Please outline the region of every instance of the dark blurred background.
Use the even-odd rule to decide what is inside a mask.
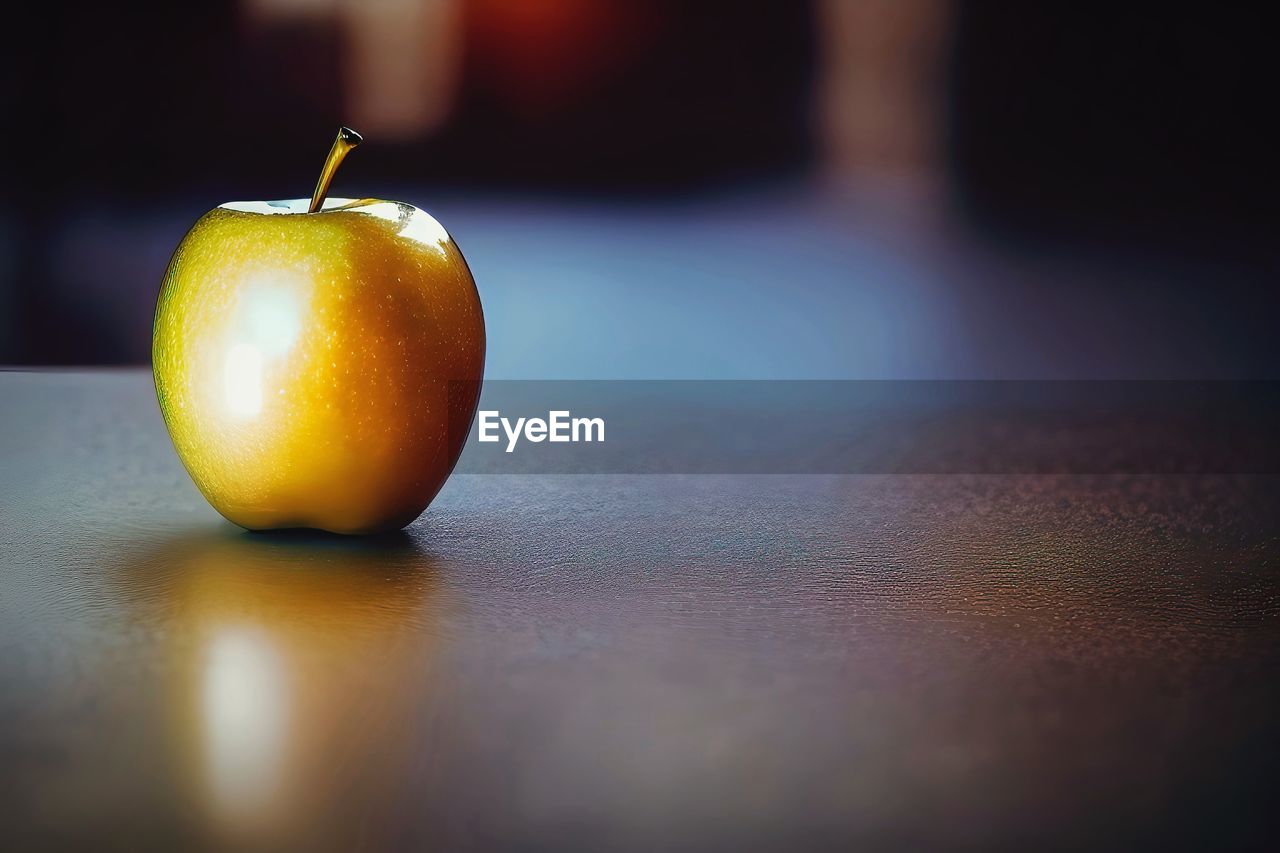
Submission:
[[[490,377],[1047,377],[1274,378],[1277,366],[1276,137],[1270,126],[1276,65],[1259,12],[1245,6],[853,0],[740,3],[704,0],[243,0],[205,3],[52,4],[9,21],[3,54],[3,182],[0,186],[0,364],[146,364],[155,296],[172,248],[201,213],[223,201],[307,196],[338,124],[351,124],[367,138],[336,179],[333,195],[394,197],[426,207],[452,231],[476,272],[490,330]]]

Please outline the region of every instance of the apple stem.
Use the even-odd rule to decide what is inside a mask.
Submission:
[[[312,196],[308,212],[314,213],[320,210],[328,193],[331,182],[338,168],[349,151],[357,146],[363,141],[361,135],[346,126],[340,128],[337,136],[327,156],[321,173]]]

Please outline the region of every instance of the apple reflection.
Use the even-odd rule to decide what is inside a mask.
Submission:
[[[220,813],[232,820],[253,818],[258,809],[268,806],[280,786],[288,719],[288,673],[269,634],[253,627],[233,626],[219,630],[209,641],[204,662],[200,703],[203,755],[206,781],[211,801]]]
[[[430,733],[436,696],[431,669],[439,648],[440,598],[432,561],[408,535],[358,540],[313,533],[254,534],[228,529],[171,542],[129,567],[127,580],[146,621],[164,630],[171,658],[166,717],[170,731],[167,748],[181,796],[218,846],[347,846],[369,842],[412,768],[407,759]]]

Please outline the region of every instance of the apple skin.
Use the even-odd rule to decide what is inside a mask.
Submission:
[[[306,213],[308,201],[226,203],[203,216],[183,239],[168,268],[157,304],[152,353],[157,399],[178,455],[207,501],[231,522],[251,530],[305,527],[349,535],[395,531],[415,519],[439,492],[461,453],[477,407],[484,367],[485,331],[479,295],[464,258],[447,232],[427,213],[409,204],[371,199],[328,199],[319,212]]]

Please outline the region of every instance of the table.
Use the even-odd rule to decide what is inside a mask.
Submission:
[[[245,533],[221,520],[197,493],[169,446],[146,371],[0,374],[0,834],[13,849],[81,845],[125,849],[290,848],[744,849],[1217,846],[1258,842],[1277,829],[1272,782],[1280,745],[1275,688],[1280,650],[1280,477],[1242,474],[456,475],[425,514],[401,535],[373,540]]]

